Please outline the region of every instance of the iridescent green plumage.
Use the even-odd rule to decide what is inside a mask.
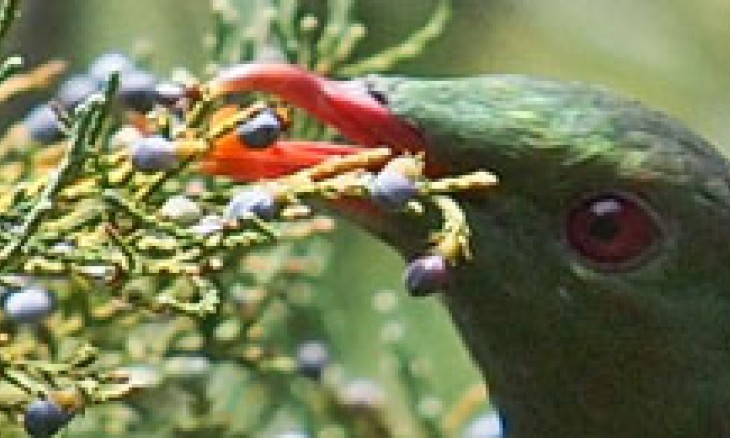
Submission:
[[[495,171],[502,181],[499,189],[487,197],[462,199],[473,230],[474,261],[459,268],[453,288],[443,298],[485,376],[514,436],[730,436],[730,278],[730,174],[725,158],[677,121],[596,87],[513,76],[487,76],[465,79],[437,81],[376,77],[367,79],[368,87],[384,97],[393,113],[416,124],[428,138],[427,152],[438,164],[458,173],[483,167]],[[649,206],[660,225],[662,237],[651,254],[640,261],[618,270],[600,269],[574,252],[565,241],[564,224],[568,210],[582,199],[598,193],[626,193]],[[400,238],[410,225],[395,219],[384,234],[408,254],[410,241]]]
[[[366,146],[387,144],[401,151],[426,152],[427,172],[462,173],[480,169],[492,170],[501,178],[499,187],[480,197],[463,195],[460,200],[470,227],[473,259],[456,267],[453,282],[442,297],[491,388],[491,392],[513,436],[562,437],[603,436],[730,436],[730,299],[728,295],[730,248],[730,171],[727,160],[702,139],[675,120],[595,87],[515,76],[488,76],[440,81],[376,77],[342,84],[287,65],[240,65],[219,76],[211,86],[219,92],[255,90],[273,92],[340,130],[343,135]],[[411,258],[423,251],[424,221],[403,215],[382,214],[345,205],[335,206]],[[586,212],[586,200],[619,199],[628,206],[607,214],[588,209],[586,228],[574,227],[575,212]],[[617,231],[591,228],[606,218]],[[591,243],[588,248],[576,244],[583,239]],[[604,255],[619,256],[606,263]]]

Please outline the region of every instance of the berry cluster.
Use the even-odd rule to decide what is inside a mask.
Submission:
[[[424,178],[422,157],[404,156],[394,157],[389,149],[372,149],[328,159],[275,179],[240,185],[200,177],[198,167],[222,139],[235,138],[234,147],[263,151],[275,147],[289,126],[287,109],[260,103],[247,104],[233,110],[227,104],[209,101],[188,91],[176,100],[155,103],[149,112],[125,119],[123,126],[105,133],[110,149],[93,148],[72,139],[88,136],[97,129],[83,120],[99,120],[112,99],[113,81],[99,98],[87,98],[71,116],[72,145],[77,144],[60,164],[60,174],[69,176],[55,180],[59,186],[40,185],[40,192],[23,185],[19,196],[37,203],[50,196],[66,207],[50,215],[31,207],[30,214],[44,215],[45,222],[31,223],[31,231],[49,238],[34,241],[33,251],[15,252],[11,266],[24,276],[81,275],[122,297],[125,304],[105,305],[90,312],[87,324],[99,324],[91,320],[123,317],[132,308],[146,308],[153,312],[170,311],[200,319],[221,311],[224,289],[214,280],[243,253],[275,243],[279,246],[323,230],[322,223],[307,204],[313,200],[359,199],[373,204],[389,215],[420,215],[427,210],[441,211],[443,226],[433,239],[427,256],[415,260],[406,271],[406,284],[413,294],[422,295],[448,287],[451,266],[467,257],[468,228],[457,205],[446,195],[460,190],[482,190],[494,184],[494,177],[486,172],[434,181]],[[241,338],[244,360],[264,371],[297,372],[313,381],[323,380],[331,360],[326,344],[315,342],[303,343],[291,359],[268,357],[263,349],[247,345],[250,333],[235,331],[212,343]],[[3,314],[17,326],[49,327],[59,299],[39,282],[27,281],[2,295]],[[31,394],[45,394],[27,406],[26,429],[35,436],[49,436],[69,422],[77,410],[61,410],[46,390],[19,384]],[[115,379],[76,367],[73,376],[92,376],[101,386],[81,387],[85,406],[124,396],[131,390],[148,384],[135,370],[128,370]],[[358,415],[380,408],[383,398],[357,380],[328,399]],[[166,359],[169,376],[207,375],[211,360],[203,356],[180,356]],[[136,279],[145,278],[162,286],[168,277],[186,279],[194,294],[180,295],[177,284],[146,296],[134,292]],[[86,201],[102,206],[95,221],[88,221],[75,206]],[[19,226],[28,230],[28,216]],[[65,380],[57,384],[76,386]]]
[[[113,74],[119,75],[118,102],[122,109],[139,113],[144,113],[152,109],[156,103],[168,103],[172,100],[177,100],[179,95],[184,92],[184,88],[172,82],[162,82],[153,74],[140,68],[128,57],[119,53],[108,53],[101,56],[91,63],[86,73],[73,75],[65,80],[59,87],[54,99],[50,102],[39,105],[30,111],[23,121],[23,125],[26,129],[31,140],[43,144],[48,144],[57,142],[67,137],[69,113],[73,113],[81,103],[87,100],[91,95],[102,92],[105,84]]]
[[[428,374],[405,342],[393,292],[378,292],[374,305],[376,324],[384,326],[382,340],[374,340],[401,385],[397,395],[347,360],[331,332],[333,307],[321,303],[328,290],[316,279],[328,262],[327,243],[315,236],[333,230],[333,220],[313,213],[315,204],[344,200],[369,203],[385,215],[397,215],[434,227],[428,216],[438,217],[437,233],[423,236],[423,255],[410,263],[405,276],[406,287],[417,296],[448,288],[456,265],[468,262],[469,229],[450,193],[490,188],[495,178],[486,172],[434,181],[424,178],[422,157],[394,156],[389,149],[365,150],[296,167],[266,158],[278,155],[281,139],[320,137],[322,128],[277,103],[257,102],[258,96],[212,97],[206,94],[205,76],[179,69],[168,77],[152,73],[127,56],[112,53],[100,56],[83,73],[69,76],[58,88],[52,101],[33,109],[0,143],[0,370],[0,428],[10,427],[11,419],[34,437],[50,437],[68,426],[74,432],[168,436],[267,436],[281,418],[287,420],[284,436],[313,436],[327,428],[346,436],[439,435],[448,419],[439,399],[431,394]],[[261,25],[272,18],[253,8],[235,15],[226,1],[215,2],[216,35],[208,73],[241,56],[277,50],[289,61],[327,73],[347,75],[382,69],[413,54],[440,31],[447,2],[443,0],[426,29],[389,51],[352,64],[346,61],[356,41],[364,35],[364,26],[349,21],[350,1],[331,1],[328,20],[320,35],[318,17],[282,7],[270,28]],[[211,156],[215,153],[246,158],[228,165],[247,166],[260,177],[248,185],[209,175]],[[23,90],[45,86],[61,69],[51,63],[15,77]],[[254,28],[244,31],[234,18],[254,16]],[[261,38],[253,30],[276,33],[277,38]],[[391,406],[404,415],[391,418]]]

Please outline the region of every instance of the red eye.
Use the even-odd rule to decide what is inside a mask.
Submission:
[[[571,211],[567,219],[566,237],[570,246],[583,257],[604,267],[616,269],[636,261],[654,247],[661,237],[661,231],[654,217],[643,204],[629,197],[619,194],[612,193],[591,198],[583,202]]]

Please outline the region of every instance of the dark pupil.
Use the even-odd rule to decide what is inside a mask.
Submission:
[[[588,233],[594,238],[608,243],[620,235],[621,231],[621,226],[617,217],[621,214],[622,207],[621,203],[615,199],[605,199],[597,202],[590,206],[590,211],[593,217],[588,226]]]
[[[620,234],[621,228],[613,215],[609,215],[605,216],[596,217],[589,226],[589,233],[595,238],[602,241],[610,242]]]

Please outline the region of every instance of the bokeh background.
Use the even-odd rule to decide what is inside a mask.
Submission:
[[[442,38],[429,45],[422,57],[396,66],[397,73],[425,76],[465,75],[483,73],[522,73],[599,83],[673,114],[720,146],[730,144],[730,26],[730,1],[718,0],[454,0],[454,16]],[[149,51],[150,68],[163,74],[179,64],[197,72],[203,68],[205,52],[202,41],[211,24],[207,0],[25,0],[21,18],[8,48],[24,54],[31,66],[56,57],[70,61],[72,71],[83,71],[90,60],[107,51]],[[374,339],[380,337],[380,323],[362,315],[362,306],[370,306],[375,291],[386,289],[401,291],[402,260],[388,248],[345,223],[333,237],[334,260],[321,282],[321,304],[330,330],[338,335],[338,351],[349,358],[352,373],[377,377],[380,371]],[[399,291],[407,342],[431,361],[433,368],[446,370],[437,381],[437,392],[447,400],[453,400],[479,378],[436,298],[416,300]],[[357,15],[368,27],[368,37],[357,53],[363,55],[395,43],[424,22],[434,6],[434,0],[358,0]],[[3,119],[22,112],[33,102],[46,98],[41,91],[2,110]],[[325,0],[311,0],[312,7],[320,8]]]
[[[601,83],[676,115],[716,142],[721,143],[730,135],[730,126],[726,123],[730,60],[729,39],[730,2],[722,0],[644,0],[640,2],[629,0],[454,0],[454,17],[443,37],[428,47],[424,56],[398,66],[398,71],[421,75],[444,75],[498,72],[516,72]],[[101,0],[25,0],[25,16],[14,33],[16,45],[34,62],[61,55],[81,68],[96,55],[110,49],[130,50],[143,44],[154,48],[153,67],[161,72],[180,64],[191,67],[202,66],[205,54],[200,43],[210,26],[207,0],[128,0],[116,2]],[[361,0],[356,2],[358,15],[369,27],[368,37],[360,50],[365,52],[394,43],[425,20],[434,5],[434,0]],[[327,0],[303,0],[316,8]]]

